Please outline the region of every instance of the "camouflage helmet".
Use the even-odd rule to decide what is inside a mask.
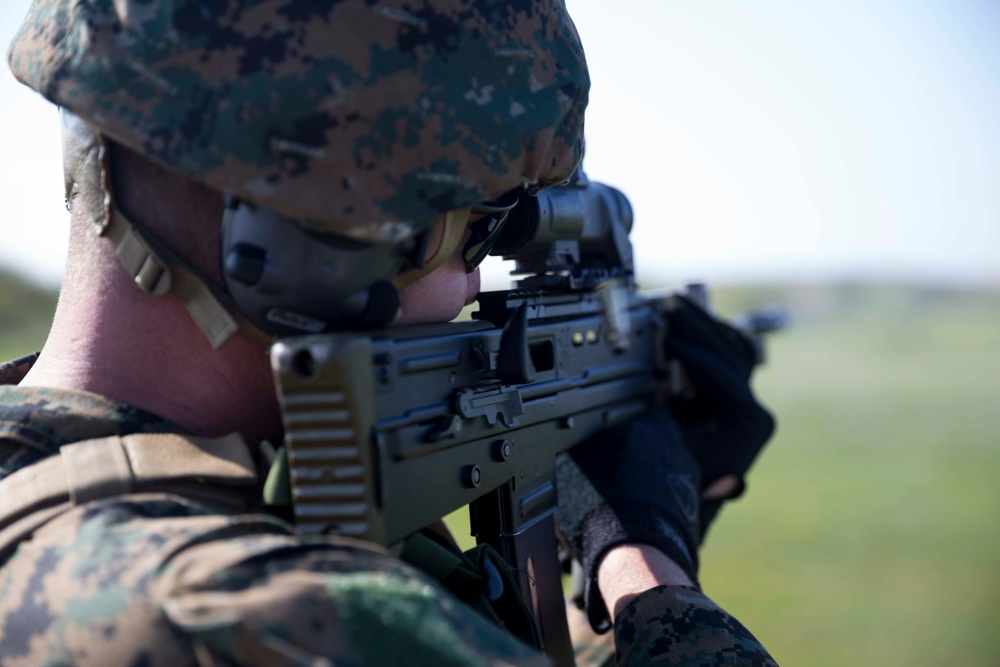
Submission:
[[[581,43],[561,0],[44,0],[35,0],[8,53],[15,77],[118,142],[223,192],[257,203],[303,224],[312,231],[380,242],[409,236],[435,216],[522,186],[535,189],[564,181],[581,160],[583,121],[589,84]]]

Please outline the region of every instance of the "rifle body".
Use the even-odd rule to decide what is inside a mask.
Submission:
[[[556,508],[555,456],[608,427],[631,418],[650,405],[666,367],[659,353],[664,333],[658,305],[619,285],[592,291],[550,293],[536,288],[482,294],[476,321],[350,334],[338,334],[287,339],[275,345],[272,357],[285,419],[296,523],[304,531],[353,535],[391,547],[427,524],[463,506],[470,506],[472,531],[479,542],[489,542],[521,574],[522,592],[537,621],[546,652],[559,664],[572,664],[553,526]]]

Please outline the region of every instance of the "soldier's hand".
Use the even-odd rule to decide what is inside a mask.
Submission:
[[[756,351],[743,334],[713,317],[702,308],[682,296],[676,295],[668,299],[666,312],[668,323],[667,354],[681,362],[692,385],[691,397],[675,400],[671,406],[685,443],[700,468],[703,497],[700,514],[699,543],[725,500],[739,497],[745,490],[745,476],[752,463],[774,431],[774,418],[756,399],[750,387],[750,377],[756,361]],[[728,486],[721,480],[734,480]]]
[[[676,424],[666,408],[656,408],[632,421],[611,429],[557,457],[556,470],[559,505],[558,525],[561,534],[574,556],[581,562],[586,576],[584,598],[588,618],[596,631],[602,632],[610,626],[609,614],[597,583],[597,574],[602,559],[613,547],[626,544],[646,544],[655,547],[683,570],[693,582],[697,578],[698,561],[700,476],[697,464],[685,447]]]

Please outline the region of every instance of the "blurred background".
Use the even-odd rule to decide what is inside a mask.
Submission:
[[[631,198],[636,214],[633,239],[641,284],[652,289],[706,281],[718,312],[730,315],[763,303],[782,303],[792,315],[792,328],[773,337],[755,388],[779,419],[779,432],[751,475],[747,497],[727,509],[710,534],[703,561],[704,589],[754,631],[782,665],[1000,665],[1000,444],[1000,39],[1000,4],[986,0],[698,0],[568,0],[591,62],[593,82],[585,166],[591,178],[617,186]],[[4,210],[0,259],[0,357],[8,359],[40,348],[55,301],[68,225],[63,199],[56,110],[15,83],[4,67],[0,75],[0,197]],[[7,0],[0,8],[0,40],[7,44],[28,6],[27,0]],[[485,288],[505,288],[507,268],[498,262],[485,268]]]

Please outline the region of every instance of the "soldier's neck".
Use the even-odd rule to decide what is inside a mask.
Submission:
[[[104,264],[106,274],[99,279],[65,280],[53,326],[38,361],[21,384],[87,391],[122,401],[166,418],[197,435],[216,436],[239,430],[251,442],[267,439],[275,443],[281,438],[280,417],[265,349],[236,335],[218,351],[212,349],[178,300],[168,297],[156,297],[140,292],[121,269]]]

